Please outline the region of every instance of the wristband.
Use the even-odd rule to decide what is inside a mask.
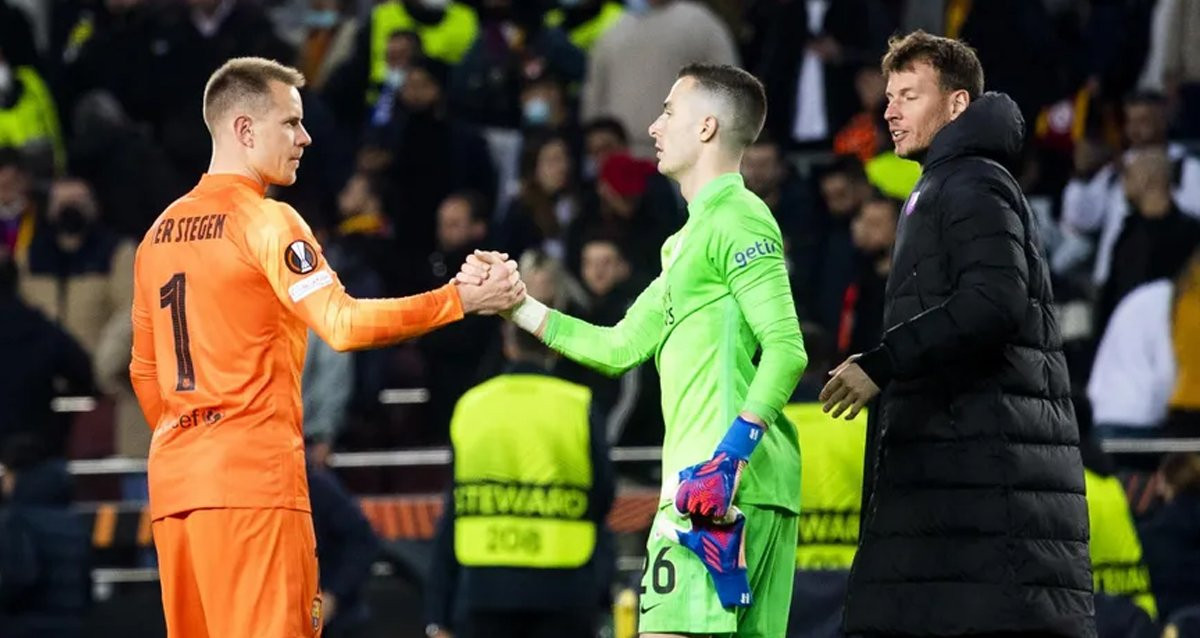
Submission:
[[[515,325],[532,334],[536,334],[537,330],[541,327],[549,312],[548,308],[542,303],[527,294],[523,301],[510,311],[509,318]]]
[[[745,420],[739,416],[735,420],[716,449],[716,454],[724,452],[731,458],[748,461],[753,452],[762,439],[765,431],[762,427]]]

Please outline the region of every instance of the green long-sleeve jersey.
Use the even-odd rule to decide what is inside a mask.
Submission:
[[[799,513],[800,461],[796,427],[780,414],[808,362],[785,267],[781,232],[768,207],[746,188],[739,174],[724,174],[704,186],[688,205],[689,219],[679,231],[667,239],[662,248],[662,272],[637,298],[616,326],[598,327],[556,311],[549,315],[543,339],[553,349],[578,362],[611,375],[621,374],[654,356],[660,377],[665,431],[662,466],[664,499],[672,497],[679,470],[709,459],[735,417],[742,412],[752,413],[768,424],[766,435],[750,460],[737,493],[737,502],[776,506]],[[761,345],[762,352],[756,369],[754,356]]]

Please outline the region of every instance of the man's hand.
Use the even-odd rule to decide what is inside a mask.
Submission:
[[[861,355],[854,355],[828,374],[832,377],[823,389],[819,396],[824,412],[831,413],[832,418],[837,418],[849,409],[845,419],[850,420],[856,417],[866,403],[879,394],[880,389],[855,361]]]
[[[480,285],[484,282],[492,268],[499,266],[506,266],[514,271],[518,270],[516,261],[509,259],[507,254],[494,251],[487,251],[475,250],[472,254],[468,255],[455,278],[456,283],[470,285]]]
[[[308,449],[308,455],[310,460],[315,464],[322,467],[328,467],[328,460],[332,452],[332,446],[330,442],[326,441],[320,441],[310,445]]]
[[[502,259],[497,263],[488,263],[485,268],[475,270],[481,274],[474,278],[463,279],[456,275],[455,281],[463,304],[464,314],[474,313],[484,315],[497,314],[511,309],[525,299],[525,286],[522,282],[515,262],[503,260],[504,255],[497,255]]]
[[[690,514],[717,520],[723,520],[732,509],[734,497],[742,474],[754,449],[761,440],[765,431],[763,427],[740,416],[734,422],[717,448],[711,460],[686,468],[679,473],[680,483],[675,496],[675,507],[680,514]]]

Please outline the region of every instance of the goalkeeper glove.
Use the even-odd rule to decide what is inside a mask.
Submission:
[[[746,607],[752,604],[752,595],[749,586],[745,556],[745,515],[734,506],[729,512],[732,522],[721,522],[703,518],[691,518],[692,530],[682,529],[664,521],[659,528],[669,538],[690,550],[699,558],[712,578],[721,604],[726,607]]]
[[[734,496],[743,471],[751,455],[763,437],[764,428],[738,417],[734,421],[709,461],[686,468],[679,473],[679,485],[675,497],[675,508],[681,514],[692,514],[717,519],[724,518],[732,505]]]

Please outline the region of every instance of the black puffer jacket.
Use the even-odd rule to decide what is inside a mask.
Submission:
[[[1027,632],[1036,636],[1096,637],[1088,545],[1089,526],[1079,439],[1046,267],[1036,244],[1031,212],[1016,182],[1001,165],[1017,159],[1024,125],[1015,102],[1001,94],[984,95],[936,135],[923,161],[923,174],[902,213],[886,297],[883,344],[862,357],[862,368],[883,387],[877,433],[869,445],[863,530],[847,596],[846,629],[851,634],[946,636],[993,632]]]

